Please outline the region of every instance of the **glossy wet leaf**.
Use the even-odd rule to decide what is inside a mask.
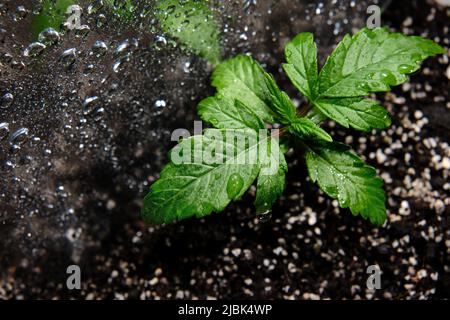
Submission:
[[[368,219],[373,223],[379,225],[383,224],[386,218],[385,198],[385,194],[382,187],[383,181],[377,177],[375,169],[367,165],[358,157],[351,152],[349,147],[345,145],[337,143],[321,143],[323,144],[310,145],[306,152],[306,161],[310,177],[315,182],[317,182],[321,189],[329,196],[338,200],[339,204],[342,208],[349,208],[354,215],[360,214],[363,218]]]
[[[272,122],[273,118],[271,112],[270,105],[272,100],[265,81],[264,71],[257,61],[248,56],[243,55],[239,55],[234,58],[227,60],[217,66],[212,76],[212,85],[218,89],[219,94],[231,100],[239,100],[245,105],[251,108],[254,113],[264,122]]]
[[[256,211],[261,214],[270,210],[278,198],[283,193],[285,186],[285,177],[287,170],[287,164],[283,154],[280,150],[278,139],[271,139],[268,145],[267,152],[263,153],[260,158],[260,161],[264,170],[261,170],[257,179],[257,189],[255,203]]]
[[[318,77],[317,54],[317,50],[313,34],[308,32],[298,34],[291,42],[288,42],[285,48],[285,56],[288,63],[283,65],[284,70],[292,82],[300,92],[311,100],[314,100],[317,94],[317,81]]]
[[[369,131],[375,128],[382,129],[388,127],[391,122],[386,110],[374,101],[364,99],[364,96],[374,92],[388,91],[393,86],[401,84],[407,81],[407,75],[419,70],[421,61],[427,58],[444,52],[444,49],[432,41],[414,36],[409,36],[398,33],[392,33],[383,28],[370,29],[364,28],[354,36],[346,35],[327,60],[318,77],[316,56],[317,52],[312,35],[308,33],[299,34],[295,39],[286,45],[286,58],[289,63],[284,65],[284,69],[294,84],[322,114],[346,127],[350,126],[358,130]],[[324,119],[317,115],[319,121]]]
[[[198,113],[203,120],[213,125],[214,127],[224,129],[236,129],[251,128],[256,130],[264,128],[264,122],[255,113],[251,107],[247,106],[238,100],[232,100],[221,95],[217,94],[216,96],[209,97],[201,101],[198,106]]]
[[[286,92],[280,90],[278,86],[273,78],[269,73],[265,73],[265,78],[266,84],[268,88],[271,99],[270,108],[275,116],[276,121],[282,124],[288,124],[297,118],[296,113],[296,109],[293,103],[289,97]]]
[[[377,225],[383,224],[386,218],[385,197],[381,179],[376,176],[376,171],[351,152],[348,146],[333,142],[331,137],[319,124],[328,117],[344,126],[366,131],[376,128],[387,128],[391,122],[386,110],[374,101],[364,98],[368,93],[389,90],[390,86],[402,83],[407,79],[406,75],[418,69],[421,61],[429,56],[442,53],[443,49],[431,41],[420,38],[391,33],[384,29],[364,30],[354,36],[346,36],[328,59],[319,75],[317,67],[317,50],[311,33],[300,34],[286,46],[286,58],[288,62],[284,68],[292,82],[309,99],[309,105],[302,106],[299,112],[287,94],[279,88],[272,76],[264,71],[260,65],[249,56],[239,55],[218,65],[212,75],[212,85],[218,89],[216,94],[201,101],[198,107],[198,113],[203,120],[222,130],[210,129],[202,136],[196,136],[181,142],[179,146],[195,146],[188,152],[181,152],[191,160],[200,155],[200,160],[175,164],[172,150],[171,156],[172,162],[163,171],[159,180],[152,185],[151,192],[147,195],[142,213],[146,220],[153,223],[162,223],[194,216],[201,217],[215,211],[221,211],[233,200],[238,199],[257,178],[255,206],[258,214],[265,218],[270,217],[271,207],[284,190],[287,165],[283,155],[290,147],[294,141],[305,148],[306,162],[311,179],[319,184],[326,194],[336,199],[342,208],[349,208],[354,215],[359,215]],[[257,132],[266,127],[282,128],[260,146],[260,141],[252,138],[257,136]],[[239,132],[236,136],[226,140],[210,137],[212,133],[231,131],[222,129],[237,129],[230,132]],[[244,143],[238,143],[238,137],[243,131],[250,140]],[[250,157],[244,156],[250,150],[255,150]],[[236,161],[246,163],[237,167]],[[223,161],[209,161],[218,157]],[[280,135],[283,142],[279,144]]]
[[[274,113],[276,121],[286,126],[288,132],[301,138],[308,139],[322,139],[328,141],[332,141],[331,136],[317,124],[307,118],[297,116],[295,106],[287,94],[280,90],[272,76],[266,72],[265,77],[267,86],[272,99],[270,106],[273,113]]]
[[[350,126],[358,130],[365,131],[369,131],[374,128],[383,129],[390,126],[391,122],[388,112],[385,108],[379,105],[376,101],[360,98],[322,98],[317,100],[314,105],[325,115],[347,128]]]
[[[352,97],[365,96],[372,92],[388,91],[393,86],[401,84],[407,81],[407,75],[418,70],[422,61],[431,56],[444,53],[444,49],[430,40],[415,36],[409,36],[399,33],[392,33],[383,28],[370,29],[365,28],[353,36],[347,35],[336,48],[326,62],[319,75],[319,97]]]
[[[207,59],[214,64],[220,62],[221,50],[219,39],[219,26],[215,19],[213,12],[208,6],[211,1],[199,0],[186,0],[182,1],[176,0],[157,0],[155,7],[155,16],[164,32],[175,38],[187,49]]]
[[[291,122],[287,130],[292,134],[300,138],[307,139],[323,140],[328,141],[333,141],[330,135],[311,120],[307,118],[298,118]]]
[[[65,13],[67,9],[70,5],[75,4],[75,0],[58,0],[54,1],[50,0],[44,0],[42,3],[42,8],[41,12],[37,15],[33,17],[31,24],[31,29],[33,34],[36,39],[40,32],[48,28],[52,28],[59,31],[62,24],[66,19]]]
[[[260,157],[258,153],[266,154],[269,143],[269,136],[258,140],[258,133],[253,129],[241,130],[227,130],[207,129],[203,135],[194,136],[183,141],[170,152],[171,163],[161,172],[160,179],[152,184],[150,193],[145,197],[142,215],[147,222],[154,223],[165,223],[194,216],[201,217],[214,212],[220,212],[232,201],[240,198],[258,176],[265,163],[265,156]]]

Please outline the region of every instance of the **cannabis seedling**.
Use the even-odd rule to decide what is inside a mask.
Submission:
[[[284,190],[287,167],[283,153],[293,146],[303,148],[309,175],[327,195],[337,200],[342,208],[349,208],[354,215],[359,215],[377,225],[383,224],[386,219],[385,196],[381,179],[377,177],[375,169],[367,165],[351,151],[349,146],[333,141],[329,134],[320,127],[320,123],[329,118],[343,126],[363,131],[387,128],[391,123],[388,112],[374,100],[364,98],[371,93],[389,91],[391,87],[407,82],[407,75],[419,70],[421,61],[431,56],[444,53],[444,49],[432,41],[418,37],[389,32],[385,28],[369,29],[365,28],[354,36],[346,35],[329,57],[319,74],[317,59],[317,50],[312,33],[301,33],[285,46],[286,63],[282,66],[295,87],[307,98],[309,103],[298,111],[286,93],[280,90],[272,76],[265,72],[259,64],[248,56],[240,55],[217,66],[212,77],[212,85],[218,89],[216,95],[201,101],[198,107],[199,116],[217,129],[207,129],[201,134],[182,140],[169,154],[171,161],[161,173],[160,179],[153,183],[150,192],[145,198],[142,216],[149,223],[165,223],[193,216],[202,217],[211,213],[221,211],[233,200],[239,199],[255,181],[257,190],[255,204],[258,213],[268,210]],[[259,138],[259,131],[274,127],[279,128],[278,133]],[[267,174],[273,163],[277,164],[275,171]],[[185,161],[178,161],[181,156]]]

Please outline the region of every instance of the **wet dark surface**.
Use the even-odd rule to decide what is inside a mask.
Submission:
[[[109,18],[102,27],[97,27],[98,13],[87,15],[84,21],[92,30],[83,37],[72,31],[63,35],[57,44],[48,46],[37,58],[23,57],[23,51],[34,39],[30,29],[32,12],[18,20],[15,9],[21,5],[31,11],[34,1],[1,1],[0,6],[0,96],[13,95],[12,104],[1,102],[0,123],[8,123],[9,132],[3,140],[0,130],[0,264],[0,298],[283,298],[303,299],[326,298],[450,298],[449,230],[450,196],[448,177],[450,162],[449,136],[450,110],[448,56],[430,59],[410,82],[379,98],[392,114],[393,126],[385,132],[378,131],[368,135],[328,125],[335,139],[348,143],[371,164],[378,168],[388,195],[389,222],[382,228],[377,228],[341,209],[309,181],[301,154],[288,155],[289,170],[286,191],[273,209],[272,219],[262,224],[255,216],[252,192],[223,212],[200,220],[192,219],[161,227],[145,227],[138,216],[143,197],[165,162],[172,130],[181,127],[190,129],[196,116],[195,105],[212,91],[209,85],[211,65],[169,41],[165,44],[155,40],[162,33],[153,24],[150,16],[125,24]],[[225,57],[247,51],[263,63],[292,95],[299,97],[277,67],[283,60],[283,44],[299,31],[315,32],[322,60],[344,34],[365,25],[367,2],[361,1],[353,7],[350,1],[326,1],[323,6],[313,1],[256,1],[256,5],[231,2],[215,4],[215,13],[222,27],[221,46]],[[425,36],[449,48],[449,9],[420,1],[395,1],[382,14],[382,23],[397,31]],[[65,288],[66,266],[79,263],[83,271],[81,291],[70,291]],[[366,267],[377,263],[383,271],[382,288],[374,293],[366,288]],[[29,130],[19,149],[10,147],[11,134],[22,128]],[[97,40],[104,41],[108,49],[104,55],[90,54]],[[60,56],[71,47],[76,49],[75,61],[70,55]],[[79,4],[88,12],[88,2]],[[112,13],[103,7],[105,16]]]

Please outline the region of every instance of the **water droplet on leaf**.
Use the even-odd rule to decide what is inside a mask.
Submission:
[[[402,74],[409,74],[413,72],[416,68],[416,67],[409,65],[405,64],[401,64],[398,68],[398,72]]]
[[[212,118],[211,117],[210,122],[213,126],[218,127],[216,126],[220,123],[219,122],[216,118]]]
[[[388,70],[384,70],[386,71],[382,71],[380,75],[381,76],[381,80],[385,83],[389,85],[393,85],[396,84],[396,78],[394,74]]]
[[[229,199],[234,199],[241,191],[244,184],[244,180],[243,179],[239,174],[235,173],[233,173],[229,178],[227,184],[226,189]]]
[[[423,59],[421,54],[420,53],[416,53],[412,55],[412,60],[416,62],[416,63],[420,63]]]

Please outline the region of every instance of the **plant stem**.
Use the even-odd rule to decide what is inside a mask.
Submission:
[[[271,137],[274,138],[279,138],[285,135],[286,131],[285,127],[282,127],[278,130],[276,130],[272,132]]]
[[[308,104],[303,105],[297,113],[297,114],[299,117],[303,117],[306,116],[307,113],[312,109],[312,105],[310,103],[306,103]]]

